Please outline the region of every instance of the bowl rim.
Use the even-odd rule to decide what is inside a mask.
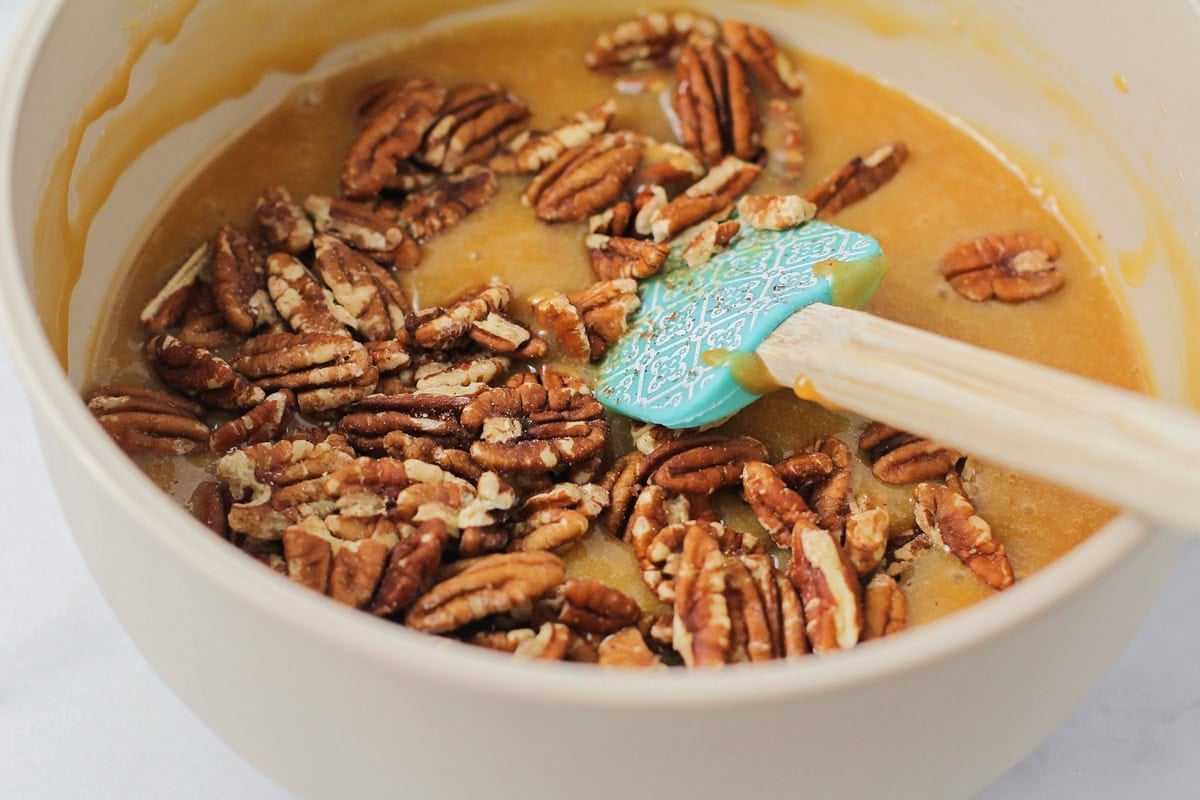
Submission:
[[[345,658],[364,658],[381,668],[478,693],[568,706],[645,711],[666,708],[704,710],[848,690],[950,659],[1035,620],[1108,575],[1152,534],[1146,523],[1127,514],[1120,515],[1058,559],[999,595],[897,636],[826,656],[713,671],[610,671],[565,664],[530,663],[420,633],[343,606],[264,568],[223,542],[149,480],[94,422],[56,358],[34,308],[33,294],[22,273],[14,206],[13,168],[21,113],[39,56],[65,0],[46,0],[28,5],[7,47],[0,93],[0,283],[11,288],[0,293],[0,329],[28,396],[43,446],[54,437],[137,530],[210,582],[245,606],[317,644],[335,649]],[[53,414],[53,429],[46,427],[46,414]]]

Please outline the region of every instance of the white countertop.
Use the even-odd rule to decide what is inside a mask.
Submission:
[[[6,516],[2,528],[4,576],[0,581],[0,798],[221,798],[225,800],[281,798],[289,796],[228,749],[184,708],[148,666],[118,624],[83,565],[60,512],[32,428],[28,406],[5,349],[0,346],[0,419],[4,419],[4,458],[0,460],[0,503]],[[989,800],[1016,798],[1200,798],[1200,625],[1195,624],[1200,604],[1200,546],[1192,546],[1136,640],[1101,687],[1094,691],[1080,709],[1037,751],[980,796]],[[19,11],[31,0],[0,0],[0,42],[7,42]],[[936,758],[936,744],[929,744],[928,758]]]

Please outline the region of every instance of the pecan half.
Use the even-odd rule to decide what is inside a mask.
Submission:
[[[194,290],[209,263],[209,245],[205,243],[199,246],[180,266],[166,283],[144,308],[140,315],[140,319],[146,332],[153,334],[162,332],[178,323],[183,317],[192,301]]]
[[[312,243],[314,227],[299,204],[295,203],[287,189],[281,186],[266,188],[256,201],[256,216],[267,243],[277,250],[297,256],[307,250]]]
[[[405,621],[408,626],[427,633],[443,633],[492,615],[506,613],[518,605],[544,595],[562,582],[565,575],[562,561],[551,553],[541,551],[499,554],[481,557],[457,574],[439,583],[415,601],[406,614]]]
[[[505,473],[547,473],[559,467],[587,461],[601,451],[607,440],[608,426],[599,403],[588,394],[564,388],[549,389],[537,384],[526,384],[513,388],[491,389],[473,400],[462,412],[461,423],[465,427],[480,434],[480,440],[471,444],[470,453],[477,462],[486,468]]]
[[[239,333],[245,334],[276,319],[275,310],[266,291],[263,256],[245,233],[230,225],[224,225],[216,233],[212,247],[211,268],[215,301],[230,327]]]
[[[650,215],[648,221],[648,231],[656,241],[661,242],[671,239],[687,228],[712,217],[721,215],[731,208],[737,197],[748,189],[761,173],[762,167],[728,155],[706,175],[673,200]]]
[[[499,170],[506,174],[521,174],[536,173],[562,155],[566,150],[584,145],[596,136],[605,132],[616,112],[616,102],[610,99],[586,111],[578,112],[560,126],[548,132],[531,134],[519,147],[513,147],[515,140],[509,144],[510,153],[499,155],[492,160],[492,165],[500,164]]]
[[[907,628],[907,599],[897,583],[891,576],[880,573],[871,578],[864,590],[864,622],[862,634],[862,641],[875,639],[901,632]]]
[[[494,173],[485,167],[471,164],[458,173],[450,175],[437,185],[406,197],[396,212],[396,218],[417,242],[424,243],[436,235],[457,225],[471,213],[487,204],[496,195],[497,185]]]
[[[378,202],[359,202],[320,195],[309,195],[304,202],[305,208],[312,217],[316,231],[334,236],[384,266],[403,270],[414,268],[420,263],[422,255],[420,245],[407,232],[404,225],[397,217],[397,210],[392,206]]]
[[[662,486],[671,492],[709,495],[721,488],[738,484],[742,480],[743,470],[748,462],[765,460],[768,454],[765,445],[750,437],[727,438],[723,437],[690,439],[686,437],[667,445],[674,452],[660,464],[650,477],[650,482]],[[649,459],[656,459],[653,453]]]
[[[586,242],[593,271],[598,279],[605,281],[634,278],[639,279],[650,277],[658,272],[666,262],[670,254],[670,247],[664,244],[627,237],[592,234],[587,237]]]
[[[714,167],[728,154],[747,161],[754,160],[761,150],[761,120],[757,102],[741,61],[727,48],[709,38],[693,37],[683,49],[676,67],[677,86],[674,98],[674,109],[678,120],[682,144],[710,167]]]
[[[919,482],[942,476],[952,471],[962,456],[959,452],[923,438],[904,432],[882,423],[873,422],[860,434],[859,447],[868,455],[873,473],[880,481],[894,485]]]
[[[350,148],[342,172],[342,188],[349,197],[366,197],[378,194],[398,172],[398,165],[416,153],[446,100],[446,90],[430,81],[419,79],[396,83],[382,84],[365,108],[365,127]]]
[[[793,545],[790,576],[803,598],[808,638],[814,652],[819,654],[852,647],[857,643],[862,626],[861,593],[858,577],[845,554],[831,533],[802,521],[793,531],[792,539]]]
[[[282,539],[289,577],[302,584],[328,595],[336,601],[361,609],[369,604],[382,576],[389,553],[396,541],[394,535],[348,541],[334,535],[319,517],[310,516],[283,530]]]
[[[762,87],[773,94],[794,97],[802,94],[804,86],[802,78],[796,73],[787,57],[779,51],[772,37],[760,27],[729,17],[722,24],[722,32],[731,49],[751,72]]]
[[[641,668],[664,667],[663,663],[647,645],[642,633],[635,627],[628,627],[606,637],[601,641],[598,650],[598,662],[600,666],[622,668]]]
[[[190,303],[183,315],[178,337],[181,342],[198,347],[215,348],[227,346],[242,341],[243,336],[230,328],[224,316],[217,308],[211,285],[201,279],[192,286]]]
[[[856,156],[837,171],[827,177],[807,192],[804,197],[815,206],[819,217],[826,218],[870,195],[893,178],[908,157],[908,147],[902,142],[894,142],[882,146],[865,157]]]
[[[744,466],[741,477],[743,494],[761,524],[779,546],[790,548],[792,531],[799,522],[806,521],[811,524],[816,524],[816,516],[809,508],[802,496],[789,488],[773,467],[761,461],[748,461]]]
[[[444,350],[459,346],[470,333],[474,324],[487,318],[490,313],[505,311],[512,298],[512,291],[509,286],[499,283],[492,283],[463,294],[446,308],[424,310],[410,318],[409,326],[416,344],[428,349]]]
[[[843,530],[850,510],[850,495],[852,478],[850,449],[845,443],[834,437],[820,437],[807,448],[814,458],[821,457],[828,459],[829,469],[827,473],[816,475],[802,482],[807,484],[809,504],[817,514],[819,526],[836,533]],[[798,463],[794,468],[793,475],[798,469]]]
[[[507,372],[510,362],[505,357],[474,357],[457,361],[431,361],[421,365],[414,372],[415,386],[418,391],[435,391],[451,394],[477,395],[489,384],[501,377]]]
[[[530,115],[529,109],[503,87],[496,84],[470,84],[451,90],[436,121],[427,132],[423,147],[417,155],[422,162],[447,174],[457,173],[468,165],[486,161],[503,145],[522,132]]]
[[[763,540],[750,534],[743,533],[717,522],[691,519],[680,522],[675,521],[654,533],[651,538],[642,561],[644,583],[664,602],[674,602],[677,596],[676,580],[680,570],[680,561],[685,538],[691,533],[698,532],[713,539],[719,550],[727,555],[759,554],[764,552]],[[693,516],[685,504],[683,509],[685,518]],[[677,515],[668,506],[667,513],[668,519]]]
[[[737,205],[739,219],[752,228],[777,231],[795,227],[814,218],[816,214],[816,207],[803,197],[796,195],[753,195],[741,197]]]
[[[600,213],[593,215],[588,219],[588,235],[599,235],[607,237],[623,237],[629,232],[635,209],[631,201],[623,200],[614,204]]]
[[[732,628],[726,596],[726,559],[716,539],[698,526],[691,526],[684,535],[675,580],[675,605],[673,645],[688,667],[707,667],[724,665],[728,661]]]
[[[348,336],[347,328],[356,327],[357,320],[336,302],[331,292],[323,288],[306,266],[292,256],[282,253],[274,253],[267,260],[267,285],[270,296],[280,314],[292,330],[300,334],[324,334]]]
[[[430,441],[438,446],[466,448],[471,437],[459,421],[459,414],[473,399],[469,396],[459,396],[427,391],[410,391],[405,393],[371,396],[353,405],[339,422],[339,429],[359,452],[378,453],[395,448],[402,451],[390,454],[408,458],[424,458],[404,452],[406,440],[393,440],[391,447],[385,443],[390,433],[399,432]]]
[[[713,18],[687,11],[653,12],[622,23],[598,36],[584,55],[584,62],[590,69],[604,71],[630,71],[658,65],[671,60],[693,33],[713,39],[718,35],[718,27]]]
[[[993,589],[1002,590],[1014,584],[1014,574],[1004,546],[994,539],[989,524],[975,513],[975,509],[970,500],[950,487],[923,483],[914,488],[914,496],[917,526],[938,545],[944,546]]]
[[[673,187],[680,182],[692,183],[705,175],[706,167],[696,155],[686,148],[672,142],[665,142],[642,135],[639,139],[643,148],[643,158],[640,166],[634,174],[631,184],[638,187],[668,185]]]
[[[610,533],[617,535],[626,529],[626,523],[642,485],[644,478],[640,473],[640,462],[645,458],[641,453],[632,452],[618,458],[600,480],[599,484],[610,493],[610,505],[604,521]]]
[[[563,584],[560,591],[562,605],[557,616],[558,621],[584,633],[606,635],[637,624],[641,616],[641,610],[636,601],[624,593],[601,582],[593,579],[570,579]]]
[[[845,518],[844,531],[844,548],[849,559],[859,576],[864,578],[874,572],[884,559],[889,538],[890,516],[885,508],[862,508],[850,514]]]
[[[356,331],[365,339],[372,342],[394,340],[398,337],[407,338],[406,319],[412,309],[407,297],[391,275],[373,260],[351,248],[340,240],[332,236],[321,234],[314,239],[315,257],[314,270],[329,290],[338,307],[354,318]]]
[[[515,358],[530,360],[544,357],[549,349],[548,341],[539,336],[533,335],[529,329],[506,314],[493,311],[483,318],[472,323],[468,335],[471,340],[485,351],[494,353],[510,355]]]
[[[943,256],[941,271],[956,292],[973,301],[996,299],[1011,303],[1018,303],[1055,293],[1065,285],[1065,279],[1055,265],[1061,251],[1054,240],[1042,235],[1022,233],[1010,233],[985,236],[955,247]]]
[[[513,528],[514,537],[508,547],[513,550],[551,550],[582,537],[588,530],[591,523],[609,505],[609,494],[603,487],[593,484],[560,483],[550,488],[527,497],[521,508],[522,520]]]
[[[221,538],[228,540],[230,535],[226,516],[228,512],[229,500],[227,493],[218,481],[206,481],[199,484],[193,492],[189,502],[190,510],[197,519]]]
[[[770,652],[774,658],[795,658],[809,653],[802,602],[790,580],[778,569],[770,556],[762,554],[745,554],[729,560],[730,566],[735,561],[744,568],[753,582],[757,597],[746,587],[740,574],[734,577],[734,568],[730,572],[728,599],[734,624],[734,647],[746,650],[749,656],[749,647],[743,647],[739,642],[750,642],[750,624],[743,609],[747,603],[760,604],[770,637]]]
[[[539,172],[522,195],[522,203],[535,209],[538,219],[549,223],[582,222],[592,215],[608,207],[617,200],[624,186],[640,162],[642,150],[635,138],[627,134],[615,133],[600,136],[583,145],[569,149]]]
[[[203,404],[214,408],[229,409],[244,409],[260,403],[265,395],[262,389],[252,384],[225,361],[206,349],[185,344],[169,334],[161,334],[146,342],[145,351],[151,366],[163,382],[175,389],[195,397]]]
[[[407,610],[418,597],[433,586],[449,536],[445,523],[437,518],[422,523],[413,534],[400,541],[393,549],[369,610],[378,616],[393,617]]]
[[[182,455],[203,450],[208,440],[208,428],[201,419],[202,407],[182,397],[165,392],[128,385],[112,384],[95,389],[85,395],[84,400],[89,410],[118,446],[128,454],[153,453],[164,455]]]
[[[237,447],[269,441],[277,438],[286,430],[294,415],[296,404],[295,396],[290,390],[282,389],[267,396],[256,406],[241,416],[228,421],[214,429],[209,438],[209,445],[212,452],[220,454]]]
[[[736,220],[728,220],[722,221],[710,220],[702,224],[694,237],[681,252],[681,256],[688,266],[694,269],[705,263],[714,256],[728,248],[731,242],[740,230],[740,222]]]
[[[290,389],[295,392],[300,412],[316,413],[346,406],[370,394],[378,380],[378,373],[365,346],[343,335],[313,333],[297,334],[262,334],[242,344],[233,363],[233,367],[265,390]]]
[[[539,293],[532,298],[534,314],[540,326],[554,333],[564,353],[569,357],[582,360],[598,360],[604,353],[627,329],[628,316],[640,306],[636,280],[627,278],[598,282],[578,292],[568,295],[549,290]]]

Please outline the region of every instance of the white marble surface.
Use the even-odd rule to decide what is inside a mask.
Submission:
[[[0,476],[4,577],[0,581],[0,798],[221,798],[225,800],[282,798],[288,795],[240,759],[191,716],[150,669],[116,621],[84,567],[60,513],[30,423],[29,410],[5,349],[0,345],[0,419],[5,420]],[[1200,627],[1194,623],[1200,606],[1200,546],[1190,548],[1153,614],[1110,676],[1042,747],[980,796],[989,800],[1024,798],[1200,798]],[[7,42],[18,14],[28,0],[0,0],[0,41]],[[937,759],[936,742],[922,747],[927,758]]]

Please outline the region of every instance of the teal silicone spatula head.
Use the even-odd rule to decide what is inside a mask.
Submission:
[[[733,247],[694,269],[678,267],[643,283],[640,288],[641,307],[602,364],[596,397],[606,407],[623,415],[673,428],[693,427],[720,421],[762,396],[740,385],[728,366],[706,364],[705,353],[751,353],[788,317],[813,302],[862,308],[869,301],[887,269],[880,245],[870,237],[815,220],[781,232],[743,228]]]

